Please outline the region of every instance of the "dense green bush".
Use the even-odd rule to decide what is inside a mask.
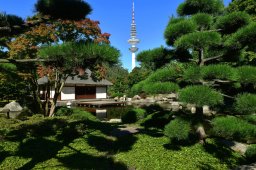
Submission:
[[[73,114],[73,109],[65,107],[60,107],[56,108],[56,111],[55,116],[69,116]]]
[[[237,74],[235,69],[228,65],[218,64],[220,65],[209,65],[202,68],[201,73],[202,77],[205,79],[214,79],[231,80],[236,80],[237,78]]]
[[[245,153],[246,158],[251,161],[256,161],[256,144],[252,144],[254,145],[250,145],[247,149]]]
[[[251,84],[249,83],[255,84],[256,82],[256,67],[250,66],[242,66],[237,68],[238,72],[237,70],[238,74],[238,81],[243,84]]]
[[[160,82],[158,81],[164,82],[168,81],[175,80],[179,77],[182,72],[182,66],[177,64],[171,64],[161,69],[159,69],[149,76],[147,79],[148,82]]]
[[[247,120],[247,121],[252,123],[256,123],[256,114],[250,114],[252,115],[247,115],[243,116],[243,119]]]
[[[167,136],[170,140],[170,142],[174,142],[187,140],[189,138],[190,130],[191,132],[191,127],[190,122],[187,121],[181,118],[176,118],[176,119],[171,121],[170,123],[165,126],[164,132],[165,136]]]
[[[95,120],[93,121],[97,120],[97,118],[89,112],[79,109],[75,108],[60,107],[59,109],[58,107],[56,114],[55,112],[55,116],[70,116],[71,119],[80,120]]]
[[[228,34],[232,33],[236,31],[240,28],[248,24],[249,24],[250,20],[250,15],[245,12],[233,12],[231,13],[218,18],[217,23],[216,21],[215,26],[216,28],[222,30],[219,32],[225,33],[223,34]]]
[[[227,117],[218,117],[214,119],[213,118],[212,124],[213,128],[212,130],[213,134],[217,136],[235,140],[246,141],[255,140],[256,138],[256,125],[249,123],[246,121],[233,116],[229,116]]]
[[[122,114],[121,120],[122,118],[122,123],[134,123],[141,119],[143,119],[145,115],[146,111],[144,109],[138,108],[134,108],[136,109],[133,109],[129,111],[123,115]]]
[[[93,115],[92,114],[92,113],[82,110],[78,109],[73,109],[73,114],[69,117],[72,119],[84,121],[86,120],[97,121],[97,118]]]
[[[146,83],[145,79],[144,81],[142,81],[134,85],[133,86],[131,89],[131,95],[137,95],[143,92],[143,87]]]
[[[178,91],[179,87],[177,84],[169,82],[159,82],[155,83],[149,83],[144,85],[143,90],[145,92],[148,94],[167,94],[169,93]]]
[[[235,109],[238,113],[247,114],[251,114],[256,113],[256,95],[254,94],[244,93],[246,94],[240,94],[236,99],[235,105]]]
[[[197,86],[189,86],[179,91],[179,99],[180,101],[188,103],[195,104],[199,107],[201,107],[205,105],[213,106],[218,104],[222,104],[223,102],[223,96],[218,92],[214,90],[209,87],[200,85],[195,85]]]

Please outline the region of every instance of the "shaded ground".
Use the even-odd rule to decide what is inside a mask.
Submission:
[[[104,123],[90,120],[72,120],[66,117],[41,119],[40,117],[35,117],[23,122],[8,120],[0,121],[0,156],[0,169],[105,169],[185,169],[231,169],[242,163],[243,159],[240,155],[235,153],[212,140],[207,140],[207,145],[195,144],[188,146],[181,146],[178,148],[165,146],[170,142],[163,135],[162,130],[154,128],[149,128],[145,129],[136,125],[128,125]]]

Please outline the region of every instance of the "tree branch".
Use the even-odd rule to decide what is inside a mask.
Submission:
[[[208,58],[206,58],[204,60],[204,62],[207,62],[211,60],[218,59],[222,57],[222,55],[217,56]]]
[[[0,63],[22,63],[37,62],[47,62],[52,61],[54,60],[44,59],[36,58],[38,59],[16,59],[18,60],[14,59],[0,59]]]

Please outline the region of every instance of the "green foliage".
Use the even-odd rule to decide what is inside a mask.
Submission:
[[[171,61],[171,51],[163,47],[158,47],[160,48],[155,48],[151,50],[148,50],[140,52],[137,56],[137,61],[141,62],[141,65],[149,69],[155,70],[162,67]]]
[[[173,45],[175,41],[176,40],[183,35],[190,33],[195,31],[197,26],[195,23],[190,20],[186,19],[182,19],[178,20],[174,18],[171,18],[165,30],[164,35],[166,42],[169,45]],[[172,21],[174,20],[175,22]]]
[[[251,144],[253,145],[250,145],[247,149],[245,153],[246,158],[251,161],[256,161],[256,144]]]
[[[208,30],[212,25],[213,21],[213,17],[211,15],[203,13],[198,13],[192,16],[192,20],[196,23],[198,27],[197,29],[201,31],[206,30]]]
[[[249,115],[244,115],[242,118],[251,123],[256,123],[256,114],[253,114]]]
[[[7,14],[0,12],[0,27],[2,27],[0,31],[0,37],[1,35],[0,42],[0,47],[2,46],[7,47],[7,42],[8,42],[10,37],[8,36],[13,36],[19,33],[21,33],[24,27],[24,21],[21,17],[14,15]],[[9,37],[6,39],[4,38]]]
[[[201,68],[196,65],[192,65],[188,67],[189,68],[184,69],[184,74],[183,72],[182,79],[185,81],[195,83],[199,82],[202,78],[201,72]]]
[[[228,13],[229,12],[240,11],[248,12],[247,13],[253,16],[254,20],[256,19],[256,4],[255,0],[232,0],[232,1],[227,8]]]
[[[156,70],[155,72],[150,75],[147,79],[148,82],[157,82],[162,81],[160,82],[170,81],[174,81],[179,77],[180,77],[181,74],[183,70],[182,65],[176,64],[171,64],[161,69]]]
[[[144,80],[150,75],[151,71],[143,67],[135,67],[132,71],[128,76],[128,83],[129,87],[134,87],[132,86]]]
[[[219,0],[186,0],[185,2],[180,4],[177,10],[177,13],[181,16],[187,15],[191,15],[202,12],[202,13],[215,14],[219,14],[223,11],[224,7],[223,1]]]
[[[85,67],[94,68],[96,64],[104,62],[104,61],[112,64],[117,63],[120,53],[117,49],[106,44],[101,44],[101,45],[93,43],[88,43],[84,44],[84,43],[79,44],[75,43],[63,43],[63,44],[55,46],[46,47],[39,50],[38,55],[43,58],[51,60],[55,60],[59,63],[61,67],[73,69],[75,67],[79,65]]]
[[[73,112],[71,116],[70,117],[71,119],[84,121],[89,120],[93,121],[97,121],[97,118],[89,112],[83,110],[77,109],[73,109]]]
[[[250,22],[250,16],[245,12],[232,12],[232,13],[219,17],[218,18],[216,24],[215,22],[215,27],[218,29],[220,29],[220,32],[224,34],[230,34],[235,32],[239,29],[249,24]]]
[[[219,33],[215,32],[192,32],[194,33],[189,33],[181,37],[175,41],[174,46],[180,48],[188,49],[191,48],[197,50],[201,50],[199,49],[205,48],[209,46],[212,46],[220,44],[221,40],[221,36]]]
[[[123,96],[128,91],[129,87],[129,82],[128,78],[129,74],[127,69],[124,69],[119,63],[118,65],[108,66],[107,65],[107,70],[106,79],[110,81],[113,85],[109,87],[108,88],[108,94],[111,96],[115,96],[119,95]]]
[[[136,95],[142,93],[143,91],[143,86],[147,83],[144,79],[144,81],[142,81],[134,85],[133,86],[131,89],[131,93],[132,95]]]
[[[148,94],[166,94],[174,92],[177,92],[179,90],[179,86],[177,84],[170,82],[157,82],[153,83],[148,83],[146,84],[142,87],[143,91],[147,93]]]
[[[164,132],[165,136],[167,136],[170,140],[170,142],[175,142],[187,140],[189,139],[189,135],[191,131],[191,126],[190,122],[187,121],[181,118],[177,118],[173,120],[170,123],[165,126]]]
[[[256,138],[256,126],[246,121],[236,117],[230,116],[226,116],[228,117],[217,117],[213,119],[212,123],[213,127],[212,131],[214,135],[225,138],[234,140],[245,141],[255,140]]]
[[[256,31],[256,23],[252,22],[252,23],[240,29],[229,37],[225,43],[226,46],[232,49],[239,50],[240,50],[246,46],[253,48],[255,47]]]
[[[56,108],[55,116],[69,116],[73,114],[73,109],[65,107],[59,107],[61,108]]]
[[[123,115],[122,114],[122,118],[121,116],[122,123],[134,123],[144,118],[146,111],[144,109],[138,108],[134,108],[136,109],[133,109],[129,111]]]
[[[92,10],[89,4],[88,3],[81,0],[38,0],[35,6],[36,11],[44,15],[49,15],[55,19],[66,19],[77,20],[84,19]]]
[[[237,74],[236,69],[228,65],[221,64],[218,64],[214,65],[210,65],[202,67],[201,72],[202,77],[205,79],[209,79],[209,80],[213,79],[230,80],[232,81],[237,80]]]
[[[240,83],[245,84],[256,84],[256,67],[252,66],[242,66],[237,68],[238,76],[239,77],[238,80]]]
[[[179,93],[179,100],[183,102],[194,104],[195,104],[199,107],[201,107],[205,105],[212,106],[220,104],[223,104],[223,96],[218,92],[214,90],[209,87],[200,85],[195,85],[197,86],[188,86],[185,88],[180,90]]]
[[[237,96],[236,101],[234,106],[236,111],[239,113],[244,114],[251,114],[256,113],[256,96],[255,94],[243,93],[245,94],[241,94]]]

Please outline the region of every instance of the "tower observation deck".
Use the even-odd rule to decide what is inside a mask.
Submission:
[[[129,49],[132,54],[132,71],[135,68],[136,64],[135,65],[136,59],[136,54],[135,54],[138,50],[137,46],[136,46],[140,41],[137,37],[136,25],[135,20],[135,9],[134,2],[133,0],[132,7],[132,18],[131,31],[130,36],[131,36],[129,40],[128,39],[128,43],[132,46]]]

